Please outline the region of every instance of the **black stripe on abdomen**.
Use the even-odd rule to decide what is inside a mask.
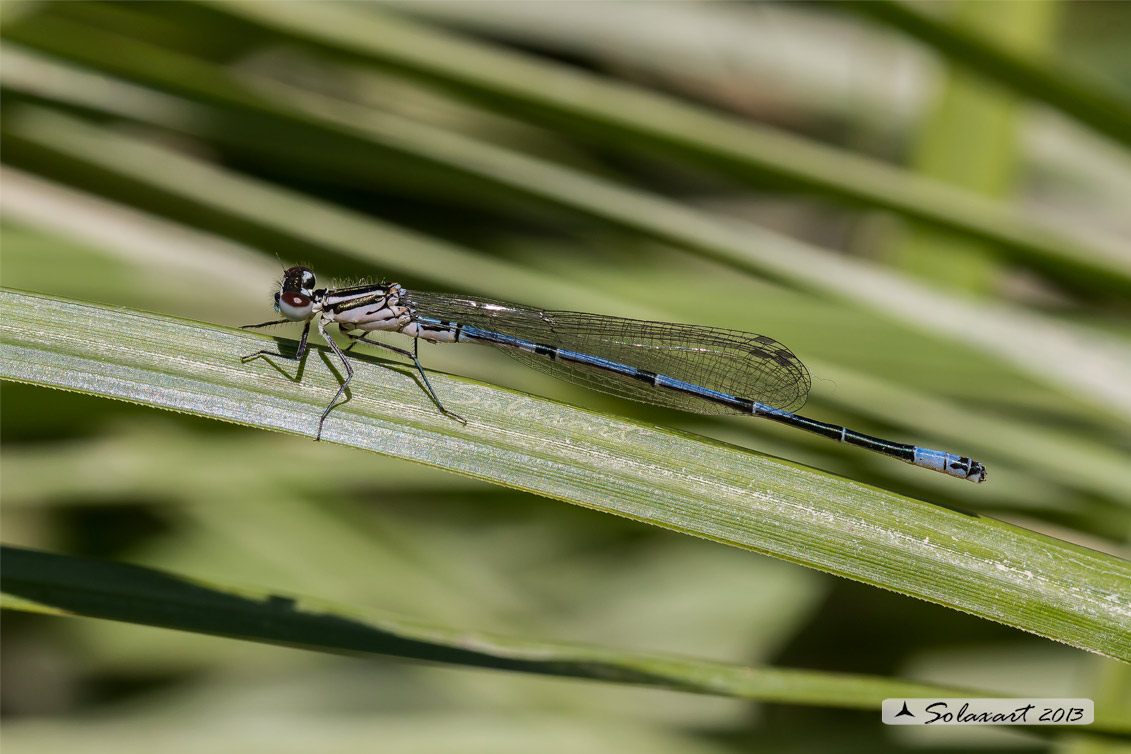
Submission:
[[[635,379],[655,386],[657,383],[658,375],[653,372],[645,370],[637,369],[632,376]]]
[[[832,440],[867,449],[908,462],[913,462],[916,446],[896,443],[854,431],[843,426],[826,423],[788,412],[769,410],[758,410],[756,406],[755,415],[805,430]]]

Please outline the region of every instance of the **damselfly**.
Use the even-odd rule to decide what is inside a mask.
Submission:
[[[466,425],[466,420],[446,409],[429,382],[416,353],[367,338],[372,331],[395,332],[436,343],[468,342],[494,345],[525,364],[565,380],[630,400],[701,414],[747,414],[771,420],[959,478],[983,483],[988,475],[983,464],[966,457],[885,440],[792,413],[803,406],[812,383],[806,366],[786,347],[768,336],[711,327],[637,320],[576,312],[543,310],[485,298],[406,290],[395,282],[319,289],[313,271],[299,265],[286,270],[275,299],[275,309],[284,319],[244,327],[257,328],[292,322],[306,322],[294,357],[266,350],[247,355],[244,360],[267,356],[303,360],[312,321],[343,365],[347,375],[319,419],[316,439],[320,439],[325,420],[351,382],[354,372],[346,353],[361,341],[412,359],[428,394],[442,413]],[[336,323],[352,343],[343,351],[327,333],[325,326]]]

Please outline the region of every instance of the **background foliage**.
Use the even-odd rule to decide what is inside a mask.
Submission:
[[[1131,55],[1125,51],[1126,5],[1052,3],[836,4],[426,2],[387,4],[231,3],[5,3],[2,8],[3,286],[228,326],[266,320],[280,266],[302,261],[338,281],[374,276],[425,289],[461,290],[552,307],[722,325],[766,333],[788,344],[815,373],[808,414],[870,432],[972,454],[989,464],[992,480],[979,488],[755,421],[687,416],[616,401],[528,373],[490,349],[423,347],[426,367],[748,447],[942,506],[968,510],[1125,558],[1131,438],[1128,216]],[[847,700],[831,681],[838,671],[1020,695],[1091,696],[1113,718],[1131,707],[1127,666],[972,616],[787,563],[382,455],[10,381],[2,387],[4,542],[74,556],[135,563],[210,581],[367,607],[452,627],[642,652],[673,653],[735,664],[821,670],[825,696],[798,707],[474,669],[373,662],[116,623],[5,613],[3,697],[8,745],[300,749],[451,747],[503,750],[717,750],[905,746]],[[1053,742],[983,733],[952,745],[1048,748]],[[252,377],[277,376],[263,363],[247,366]]]

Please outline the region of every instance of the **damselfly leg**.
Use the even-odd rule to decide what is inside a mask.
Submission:
[[[315,440],[319,441],[326,418],[338,400],[346,390],[352,378],[354,373],[351,365],[343,352],[325,331],[322,321],[318,320],[317,325],[319,332],[342,362],[346,372],[346,376],[337,392],[320,417],[316,434]],[[241,357],[241,361],[245,362],[260,357],[273,357],[287,359],[301,364],[308,349],[308,340],[311,321],[306,321],[298,347],[294,355],[290,356],[277,351],[261,350]],[[289,322],[289,320],[282,320],[242,326],[241,329],[255,329]]]
[[[264,350],[262,350],[240,357],[243,363],[262,356],[269,356],[283,358],[297,362],[301,362],[307,349],[308,336],[310,327],[309,320],[304,327],[298,348],[294,356],[288,356],[280,352]],[[251,325],[244,325],[239,329],[256,329],[281,324],[288,324],[289,320],[280,320]]]
[[[414,353],[382,342],[368,339],[365,335],[356,336],[346,333],[352,341],[345,351],[349,352],[356,344],[360,342],[381,347],[408,358],[412,360],[427,392],[442,413],[452,419],[466,425],[468,421],[461,416],[448,410],[444,405],[433,388],[415,352],[419,340],[414,340]]]

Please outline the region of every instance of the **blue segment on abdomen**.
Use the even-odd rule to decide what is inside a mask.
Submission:
[[[582,364],[650,383],[660,388],[670,389],[728,405],[737,406],[750,411],[753,402],[732,395],[614,361],[571,350],[562,349],[495,332],[472,327],[462,327],[461,338],[469,338],[499,345],[509,346],[533,353],[543,355],[550,359]]]

